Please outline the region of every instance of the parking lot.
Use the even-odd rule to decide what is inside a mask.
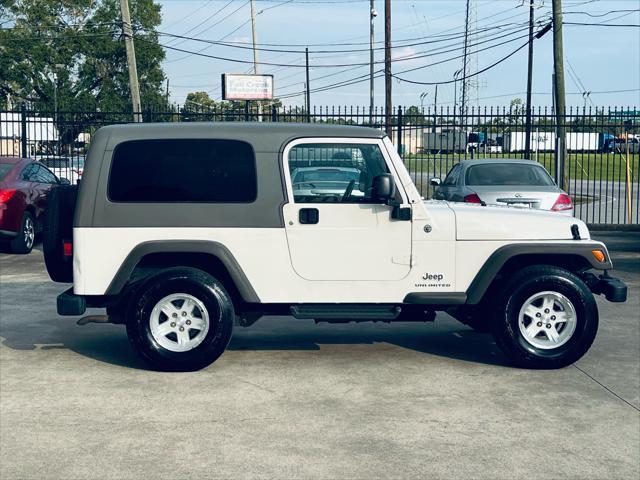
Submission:
[[[479,334],[441,313],[434,324],[365,324],[329,325],[287,318],[263,319],[249,329],[236,328],[229,350],[212,366],[196,373],[164,373],[148,371],[130,349],[124,327],[104,324],[76,325],[77,318],[56,316],[55,298],[66,286],[48,281],[40,249],[27,256],[0,254],[0,479],[55,478],[319,478],[638,478],[640,471],[640,233],[594,233],[595,237],[609,243],[617,275],[629,285],[629,300],[624,304],[611,304],[599,298],[601,328],[591,351],[574,366],[554,371],[532,371],[510,368],[489,335]]]

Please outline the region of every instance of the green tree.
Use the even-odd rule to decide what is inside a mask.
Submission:
[[[53,117],[58,110],[57,121],[63,143],[69,143],[94,120],[98,112],[132,112],[125,47],[121,33],[120,0],[0,0],[0,13],[5,23],[0,31],[0,90],[5,98],[10,97],[13,103],[26,102],[35,110]],[[152,0],[130,0],[143,110],[167,108],[167,103],[161,87],[165,77],[161,67],[165,52],[159,44],[155,28],[161,23],[160,6]],[[63,112],[86,112],[72,116]]]

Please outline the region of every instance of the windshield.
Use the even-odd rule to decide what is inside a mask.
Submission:
[[[359,176],[359,172],[355,171],[325,170],[321,170],[300,172],[294,176],[294,183],[302,183],[323,181],[328,182],[344,182],[348,183],[352,180],[358,180]]]
[[[554,186],[553,181],[544,168],[540,166],[527,164],[499,163],[493,163],[484,165],[476,165],[469,168],[466,174],[466,185],[473,186],[491,186],[506,185],[529,186]]]

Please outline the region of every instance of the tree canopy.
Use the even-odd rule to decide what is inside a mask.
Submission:
[[[41,112],[67,111],[86,112],[131,111],[131,106],[125,45],[123,40],[119,0],[0,0],[0,94],[5,105],[24,102]],[[161,91],[165,76],[160,65],[165,55],[154,30],[161,22],[160,6],[152,0],[130,0],[131,15],[135,39],[137,65],[143,109],[166,108],[166,99]]]

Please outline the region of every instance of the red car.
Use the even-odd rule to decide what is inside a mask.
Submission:
[[[9,242],[10,248],[13,253],[29,253],[32,248],[37,234],[41,232],[47,196],[53,185],[69,183],[64,179],[59,179],[48,169],[40,163],[32,160],[15,157],[0,157],[0,240]]]

